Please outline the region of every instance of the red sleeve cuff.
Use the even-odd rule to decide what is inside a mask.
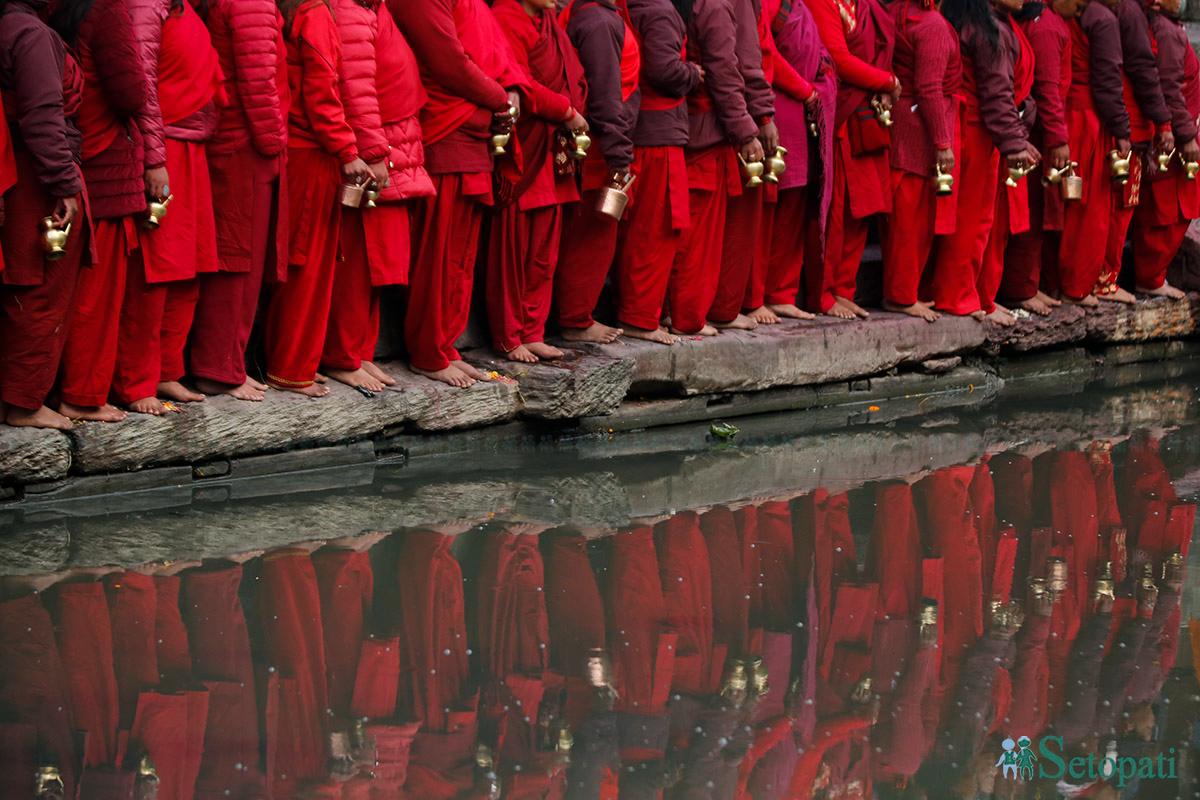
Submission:
[[[338,155],[339,163],[343,165],[350,163],[359,157],[359,154],[356,145],[351,144],[341,150]]]

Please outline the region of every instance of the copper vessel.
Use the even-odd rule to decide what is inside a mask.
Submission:
[[[341,205],[350,208],[361,208],[367,187],[362,183],[344,183],[340,185],[339,194],[339,201]]]
[[[615,177],[612,183],[599,191],[595,208],[597,212],[619,221],[622,217],[629,200],[628,191],[636,177],[631,173],[624,178]]]
[[[1070,162],[1063,172],[1062,175],[1061,191],[1064,201],[1082,200],[1083,196],[1083,181],[1082,177],[1076,174],[1075,170],[1078,165],[1078,162]]]

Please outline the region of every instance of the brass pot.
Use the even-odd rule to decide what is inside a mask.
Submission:
[[[934,179],[937,195],[948,195],[953,193],[954,179],[952,174],[944,171],[939,163],[935,167],[935,175]]]
[[[1173,149],[1168,153],[1158,153],[1155,158],[1157,164],[1157,168],[1160,173],[1169,173],[1171,161],[1177,152]]]
[[[365,184],[357,183],[344,183],[340,186],[339,193],[339,202],[344,206],[350,208],[361,208],[366,190]]]
[[[71,223],[60,229],[55,223],[52,217],[47,216],[41,220],[42,232],[41,236],[45,259],[53,261],[62,259],[67,253],[66,247],[69,239]]]
[[[1192,161],[1184,161],[1185,177],[1189,180],[1195,180],[1198,173],[1200,173],[1200,162]]]
[[[1115,149],[1108,153],[1111,176],[1123,184],[1127,181],[1130,174],[1132,155],[1120,156],[1122,155]]]
[[[779,184],[779,176],[786,171],[787,165],[784,157],[787,155],[787,149],[781,145],[775,148],[774,153],[766,159],[766,173],[763,178],[769,183]]]
[[[879,123],[884,127],[891,127],[893,123],[891,109],[887,107],[883,104],[882,99],[879,95],[875,95],[871,101],[872,108]]]
[[[378,184],[372,181],[365,186],[363,197],[364,202],[363,205],[364,208],[377,208],[376,202],[379,198],[381,193]]]
[[[1008,167],[1008,176],[1005,180],[1006,187],[1014,188],[1019,185],[1019,181],[1026,177],[1032,170],[1033,166],[1020,166]]]
[[[572,133],[574,150],[570,154],[573,159],[583,161],[586,157],[592,141],[586,131],[578,131]]]
[[[747,162],[739,153],[738,158],[741,164],[743,172],[746,176],[745,188],[757,188],[763,184],[763,176],[765,169],[763,162],[759,161],[755,161]]]
[[[630,174],[623,184],[619,185],[616,181],[600,190],[596,201],[595,210],[618,221],[622,218],[629,201],[628,191],[636,176]]]
[[[147,214],[143,221],[143,227],[149,230],[155,230],[160,227],[167,214],[168,206],[173,199],[173,195],[169,195],[163,199],[154,198],[150,199],[147,206]]]
[[[1084,186],[1082,177],[1074,173],[1075,169],[1078,165],[1077,162],[1070,162],[1063,172],[1061,187],[1061,193],[1064,201],[1076,201],[1082,199]]]
[[[502,156],[506,154],[506,148],[511,139],[511,132],[506,131],[492,134],[490,141],[492,146],[491,154],[494,156]]]

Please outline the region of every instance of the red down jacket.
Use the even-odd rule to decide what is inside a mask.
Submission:
[[[251,146],[262,157],[280,156],[286,145],[287,72],[285,47],[282,32],[282,19],[273,0],[210,0],[207,21],[213,46],[217,51],[225,81],[226,104],[221,108],[217,129],[209,143],[209,152],[232,153]]]
[[[355,0],[334,0],[335,17],[342,44],[342,67],[339,86],[348,121],[355,132],[360,156],[370,164],[386,158],[390,163],[390,184],[382,191],[382,200],[397,200],[433,194],[433,186],[425,170],[418,113],[427,98],[419,78],[415,56],[385,8],[365,6]]]

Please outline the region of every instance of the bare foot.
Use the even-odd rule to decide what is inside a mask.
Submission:
[[[562,350],[542,342],[532,342],[524,344],[527,350],[539,358],[551,360],[561,358],[565,355]]]
[[[1064,295],[1062,301],[1069,304],[1076,305],[1087,308],[1093,308],[1098,306],[1099,302],[1094,294],[1090,294],[1082,298],[1074,298]]]
[[[1111,302],[1115,302],[1132,305],[1136,303],[1136,299],[1133,294],[1124,289],[1116,286],[1111,293],[1101,294],[1096,296],[1098,300],[1102,300]]]
[[[758,326],[758,322],[743,314],[738,314],[732,321],[723,323],[710,321],[711,325],[720,330],[728,329],[737,330],[755,330]]]
[[[1181,290],[1165,282],[1157,289],[1148,289],[1140,287],[1135,287],[1138,293],[1154,296],[1165,297],[1175,300],[1181,300],[1186,297],[1185,293]]]
[[[991,313],[986,314],[985,319],[994,323],[1002,327],[1014,327],[1017,321],[1010,311],[998,305],[997,305]]]
[[[623,330],[595,322],[591,326],[585,329],[573,329],[569,328],[563,329],[562,334],[564,339],[571,342],[589,342],[605,344],[612,343],[623,334]]]
[[[836,297],[834,301],[852,312],[856,317],[864,319],[868,318],[871,314],[848,298]]]
[[[257,380],[248,376],[246,379],[246,383],[259,391],[265,392],[268,388],[267,384]]]
[[[530,364],[539,362],[538,357],[533,354],[525,345],[519,345],[512,349],[502,354],[508,360],[521,363],[526,363]]]
[[[262,390],[256,387],[257,382],[248,378],[242,385],[227,384],[220,382],[199,378],[194,381],[197,389],[207,395],[228,395],[239,400],[254,402],[262,402],[265,398],[265,386]]]
[[[325,386],[320,384],[324,381],[321,375],[322,380],[302,386],[287,386],[268,380],[269,386],[277,390],[291,392],[312,398],[322,398],[329,394],[329,389]]]
[[[69,418],[45,406],[32,411],[9,406],[5,418],[7,424],[14,427],[26,427],[46,429],[69,430],[73,427]]]
[[[451,361],[451,366],[458,370],[475,381],[490,381],[491,377],[475,367],[462,360]]]
[[[718,335],[719,331],[710,324],[706,324],[700,329],[693,333],[688,333],[672,327],[668,330],[672,334],[686,337],[695,336],[710,337]]]
[[[356,370],[327,370],[328,377],[352,387],[360,387],[372,392],[383,391],[384,385],[361,367]]]
[[[670,346],[675,344],[679,341],[678,337],[673,335],[663,328],[648,330],[630,327],[626,329],[625,335],[630,338],[634,338],[666,345]]]
[[[314,377],[314,382],[320,384],[326,384],[328,380],[326,376],[318,372]]]
[[[105,404],[98,407],[85,407],[63,402],[59,406],[58,412],[71,420],[86,421],[94,421],[112,423],[123,421],[127,416],[127,412],[110,404]]]
[[[780,317],[801,320],[810,320],[815,319],[815,315],[809,312],[803,310],[794,304],[770,304],[766,307]]]
[[[361,364],[362,369],[366,370],[371,376],[386,386],[395,386],[397,382],[395,378],[372,362],[364,360]]]
[[[328,541],[325,546],[337,549],[359,552],[365,552],[390,535],[392,531],[373,531],[359,535],[335,538]]]
[[[972,312],[968,315],[977,321],[981,322],[987,318],[987,313],[981,310],[976,311]]]
[[[1062,306],[1062,301],[1052,297],[1040,290],[1036,293],[1035,297],[1047,305],[1052,308],[1056,308]]]
[[[836,301],[830,308],[823,313],[828,316],[834,317],[839,319],[852,320],[857,319],[857,315],[851,310]]]
[[[474,379],[469,377],[464,373],[452,366],[448,366],[442,369],[433,371],[420,369],[415,367],[409,367],[415,372],[432,380],[440,382],[459,388],[466,388],[477,382]]]
[[[128,405],[131,412],[156,416],[161,416],[165,414],[167,410],[163,403],[156,397],[150,397],[137,400]]]
[[[940,313],[936,311],[930,306],[919,302],[908,306],[897,304],[885,300],[882,305],[885,310],[912,316],[922,319],[928,322],[933,322],[940,318]]]
[[[758,324],[769,325],[778,324],[780,320],[779,316],[775,314],[773,310],[767,306],[763,305],[747,314],[749,318]]]
[[[204,395],[190,390],[178,381],[165,381],[159,383],[157,387],[157,396],[162,399],[171,400],[178,402],[200,402],[204,400]]]
[[[1040,316],[1047,316],[1052,312],[1052,308],[1039,297],[1035,296],[1017,303],[1018,308]]]

